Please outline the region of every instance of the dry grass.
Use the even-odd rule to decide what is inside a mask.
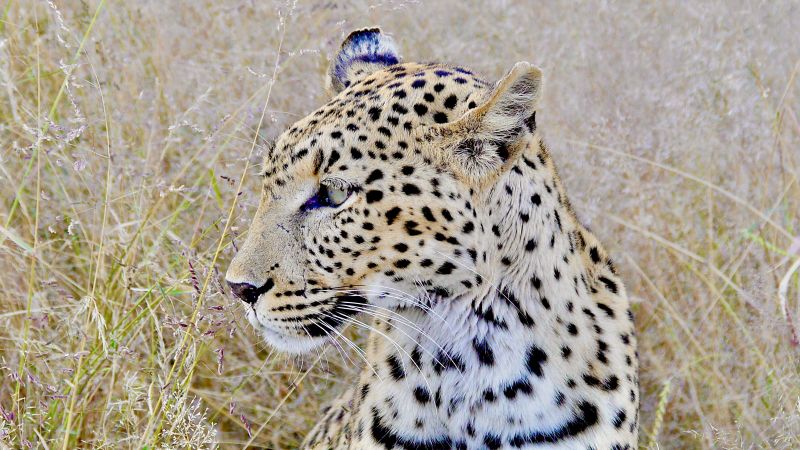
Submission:
[[[544,68],[548,82],[540,121],[580,214],[616,254],[634,299],[642,362],[642,445],[657,448],[800,448],[800,348],[793,339],[785,313],[800,317],[800,274],[789,272],[800,256],[800,48],[797,38],[800,9],[794,1],[752,4],[721,1],[671,7],[654,2],[596,6],[502,1],[480,7],[459,0],[419,2],[378,1],[273,3],[266,1],[80,1],[6,0],[0,3],[0,274],[0,448],[171,448],[224,447],[294,448],[313,422],[322,403],[333,396],[356,369],[335,350],[302,361],[271,353],[249,329],[219,283],[258,199],[257,165],[267,139],[324,101],[322,78],[327,58],[347,29],[377,23],[394,34],[409,59],[452,61],[474,67],[494,79],[519,59],[531,60]],[[784,311],[777,288],[783,279],[787,290]]]

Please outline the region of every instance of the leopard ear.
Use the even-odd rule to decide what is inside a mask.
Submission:
[[[328,72],[326,87],[333,94],[338,93],[360,79],[376,71],[400,63],[399,53],[393,40],[388,36],[382,33],[378,27],[361,29],[351,32],[343,42],[339,50],[331,62]]]
[[[535,114],[542,87],[542,71],[526,62],[518,62],[494,87],[483,103],[472,109],[456,121],[433,127],[431,139],[440,141],[435,146],[448,149],[446,157],[459,173],[474,180],[482,180],[510,169],[524,149],[525,142],[523,138],[535,132]]]

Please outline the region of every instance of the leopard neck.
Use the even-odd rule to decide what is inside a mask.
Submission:
[[[479,242],[476,272],[485,282],[458,297],[431,302],[429,310],[412,308],[402,312],[408,327],[395,320],[387,324],[383,332],[392,342],[403,345],[431,341],[434,345],[422,346],[431,354],[442,351],[442,347],[452,348],[456,354],[475,350],[479,353],[484,342],[495,341],[492,357],[482,355],[487,359],[502,360],[515,357],[520,343],[536,343],[544,347],[557,340],[559,334],[571,334],[578,326],[563,319],[591,302],[584,261],[577,244],[578,227],[550,157],[543,143],[535,135],[530,137],[523,152],[514,166],[504,174],[479,204],[486,205],[476,212],[481,225],[475,242]],[[594,347],[587,342],[586,351],[593,352]]]

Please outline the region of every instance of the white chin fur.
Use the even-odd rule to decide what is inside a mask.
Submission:
[[[246,315],[248,320],[261,335],[268,344],[280,351],[293,354],[305,354],[322,345],[327,341],[327,337],[317,337],[319,338],[310,337],[300,338],[286,335],[275,331],[265,326],[259,322],[253,310],[248,308]]]
[[[303,338],[298,338],[281,334],[261,326],[258,330],[266,342],[278,350],[284,352],[294,354],[305,354],[325,343],[328,339],[324,337],[315,338],[311,337]]]

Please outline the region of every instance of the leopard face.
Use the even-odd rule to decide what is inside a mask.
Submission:
[[[393,41],[375,29],[355,31],[346,39],[330,68],[327,83],[334,96],[327,104],[284,131],[263,163],[263,194],[246,238],[225,275],[232,290],[245,304],[248,319],[271,345],[287,352],[306,352],[338,334],[344,325],[366,309],[376,313],[408,308],[428,309],[433,302],[458,300],[463,294],[487,290],[485,237],[497,231],[483,225],[492,210],[484,195],[516,159],[522,138],[535,130],[534,114],[541,87],[541,71],[525,63],[519,63],[499,82],[491,85],[463,67],[436,64],[401,63]]]

